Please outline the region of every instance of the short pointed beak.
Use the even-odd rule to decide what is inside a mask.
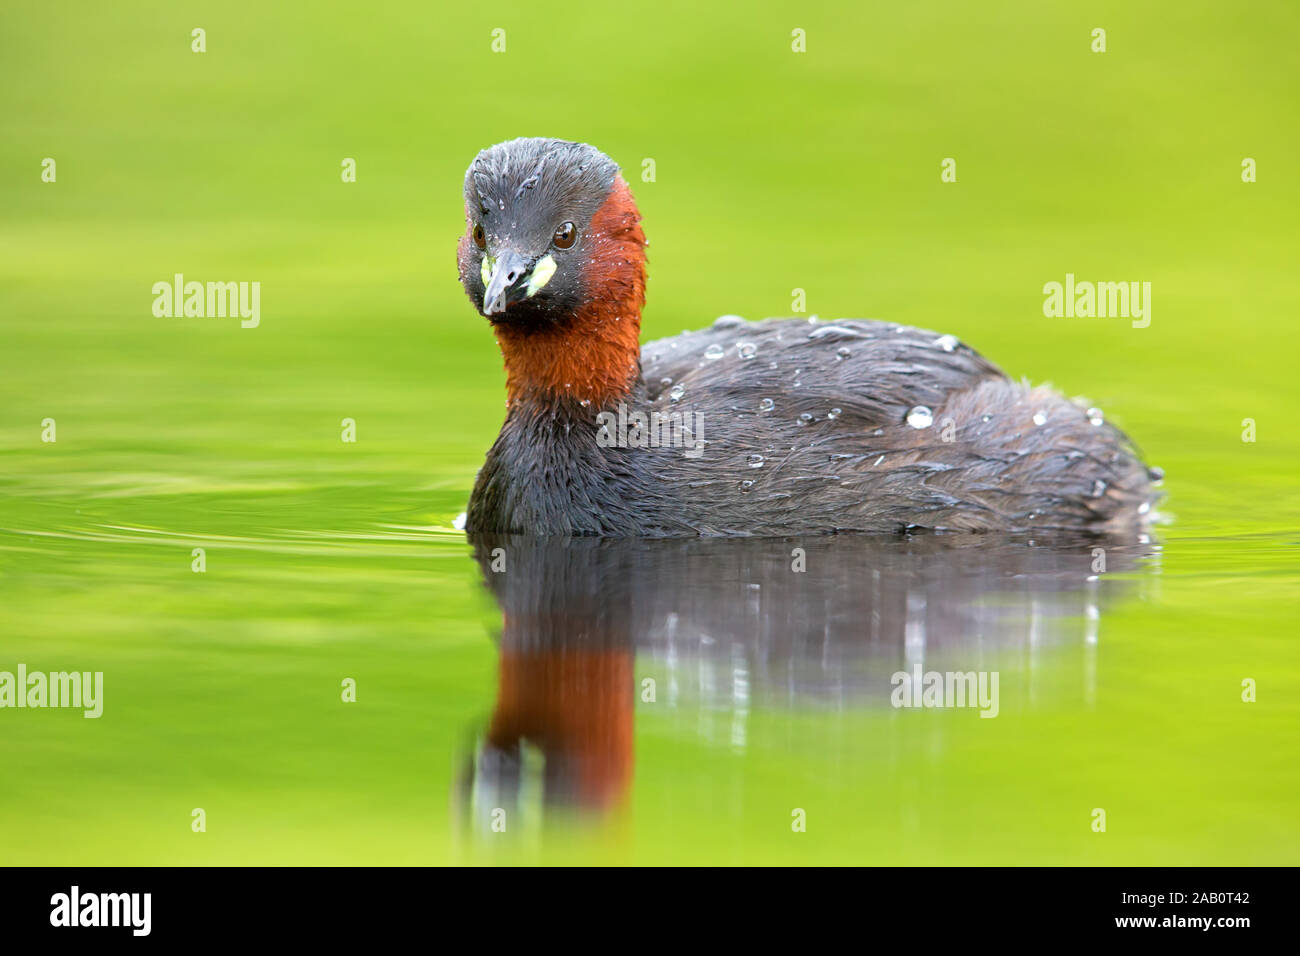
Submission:
[[[483,301],[483,312],[489,316],[504,312],[509,301],[517,301],[517,296],[512,297],[511,292],[522,288],[522,281],[532,269],[532,262],[527,258],[512,250],[505,250],[497,260],[487,283]]]

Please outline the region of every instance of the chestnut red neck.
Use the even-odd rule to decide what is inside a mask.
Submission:
[[[584,303],[568,318],[549,326],[521,328],[502,323],[493,327],[506,363],[508,404],[569,398],[604,408],[628,394],[640,376],[640,317],[645,299],[645,238],[631,191],[620,175],[603,204],[592,218],[583,241]]]

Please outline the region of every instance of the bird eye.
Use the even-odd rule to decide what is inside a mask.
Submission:
[[[486,249],[486,241],[485,232],[481,224],[477,224],[473,230],[472,237],[475,244],[479,249]]]
[[[573,222],[566,222],[557,228],[553,236],[553,242],[556,247],[560,249],[567,249],[573,246],[577,237],[577,231]]]

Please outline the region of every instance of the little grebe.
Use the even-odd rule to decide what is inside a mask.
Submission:
[[[465,181],[467,229],[457,248],[460,280],[474,305],[490,321],[506,362],[507,418],[476,480],[465,519],[468,532],[621,536],[760,535],[906,530],[1101,531],[1140,526],[1152,505],[1155,473],[1143,465],[1127,438],[1093,409],[1084,410],[1053,391],[1011,381],[999,368],[951,336],[879,321],[721,318],[704,330],[639,345],[645,286],[645,238],[631,193],[615,162],[588,144],[525,137],[485,149],[470,165]]]

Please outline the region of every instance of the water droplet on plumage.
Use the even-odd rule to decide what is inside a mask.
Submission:
[[[836,360],[841,361],[851,355],[851,350],[846,346],[840,346],[836,352]]]
[[[1045,424],[1047,419],[1046,413],[1040,412],[1035,413],[1032,420],[1036,426],[1041,426]]]
[[[674,403],[683,397],[685,389],[683,385],[677,383],[670,391],[670,398]]]
[[[930,428],[933,423],[933,415],[932,410],[928,407],[919,405],[912,408],[908,413],[906,417],[906,422],[912,427],[918,429]]]
[[[1089,497],[1096,498],[1101,497],[1106,490],[1107,486],[1106,482],[1100,479],[1095,480]]]
[[[1088,408],[1086,414],[1091,425],[1096,426],[1101,426],[1104,422],[1104,416],[1102,411],[1094,407]]]
[[[839,417],[842,412],[840,408],[832,408],[827,415],[828,420],[833,420]]]
[[[746,341],[737,343],[737,349],[739,356],[743,359],[751,359],[756,355],[757,347],[754,343]]]
[[[713,322],[713,327],[719,329],[731,328],[746,324],[746,321],[743,317],[732,314],[728,314],[719,317]]]
[[[712,361],[722,358],[725,353],[725,349],[719,344],[712,344],[703,352],[705,359]]]
[[[759,468],[763,466],[765,459],[762,455],[755,454],[748,456],[747,463],[749,468]]]
[[[934,341],[934,345],[947,352],[953,352],[959,343],[959,340],[954,336],[949,334],[941,336]]]
[[[865,338],[864,334],[857,330],[841,326],[830,325],[826,326],[819,326],[809,333],[807,337],[811,340],[853,338]]]
[[[773,410],[775,406],[774,400],[770,398],[763,398],[759,403],[759,410],[765,412],[769,412]]]
[[[797,421],[799,425],[806,425],[810,423],[814,420],[814,416],[809,413],[803,413],[798,417]]]

